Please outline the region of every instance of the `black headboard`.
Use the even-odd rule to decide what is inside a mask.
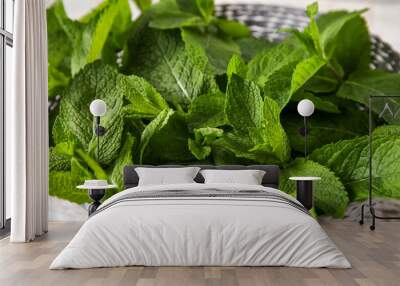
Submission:
[[[190,166],[194,166],[199,167],[202,169],[214,169],[237,170],[254,169],[258,170],[262,170],[267,171],[263,179],[262,184],[264,186],[270,187],[278,189],[279,187],[279,182],[280,170],[277,165],[251,165],[247,166],[239,165],[221,165],[217,166],[211,165],[187,165]],[[124,189],[135,187],[138,185],[139,178],[135,170],[136,167],[147,167],[151,168],[158,167],[166,168],[179,167],[188,167],[183,165],[161,165],[157,166],[149,165],[133,165],[124,167]],[[200,173],[196,176],[195,181],[199,183],[203,183],[204,179]]]

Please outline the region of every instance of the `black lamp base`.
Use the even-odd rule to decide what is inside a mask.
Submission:
[[[88,211],[89,216],[94,212],[97,210],[97,209],[101,204],[100,200],[104,197],[106,190],[104,189],[89,189],[88,192],[89,197],[93,200],[93,203],[89,206]]]
[[[296,199],[303,204],[304,207],[309,210],[312,209],[313,205],[313,181],[311,180],[300,180],[298,181],[297,182],[297,192]]]

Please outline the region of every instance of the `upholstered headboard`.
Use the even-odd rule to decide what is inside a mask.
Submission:
[[[258,170],[262,170],[266,171],[261,185],[269,187],[279,189],[279,180],[280,170],[277,165],[251,165],[247,166],[239,165],[221,165],[217,166],[211,165],[187,165],[190,166],[194,166],[199,167],[202,169],[214,169],[237,170],[254,169]],[[135,187],[138,185],[139,178],[135,170],[136,167],[147,167],[151,168],[158,167],[166,168],[177,167],[186,167],[183,165],[161,165],[157,166],[149,165],[134,165],[130,166],[126,166],[124,169],[124,189]],[[195,181],[199,183],[203,183],[204,179],[200,173],[196,176]]]

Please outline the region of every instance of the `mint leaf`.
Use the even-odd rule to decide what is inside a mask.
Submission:
[[[251,36],[251,30],[245,25],[237,21],[224,19],[217,19],[216,18],[215,23],[218,28],[222,33],[235,39],[236,38],[243,38]]]
[[[227,149],[236,154],[236,156],[253,160],[260,162],[275,162],[282,163],[289,159],[290,155],[290,150],[287,137],[281,125],[279,116],[280,112],[278,104],[272,99],[267,97],[263,100],[258,86],[253,82],[241,78],[235,74],[232,74],[227,90],[226,114],[229,123],[233,128],[233,132],[225,134],[221,144],[225,145]]]
[[[192,103],[186,116],[186,120],[188,124],[191,129],[197,128],[212,127],[218,127],[223,125],[227,123],[225,112],[225,103],[226,95],[220,92],[215,93],[205,94],[194,99]]]
[[[67,35],[64,31],[58,20],[56,13],[56,5],[59,5],[59,13],[64,12],[58,17],[67,17],[61,3],[57,3],[47,9],[47,22],[48,52],[48,95],[50,99],[60,94],[63,87],[67,86],[70,78],[70,61],[72,46]]]
[[[211,128],[207,127],[207,128],[194,129],[194,140],[191,138],[189,138],[188,143],[189,149],[195,157],[199,160],[203,160],[210,155],[212,150],[211,146],[216,139],[220,138],[223,134],[223,130],[216,128]]]
[[[370,57],[370,36],[366,22],[359,14],[345,23],[339,32],[336,37],[334,51],[332,57],[334,59],[342,66],[346,74],[349,74],[355,71],[369,69]],[[320,16],[317,21],[317,23],[321,31],[323,31],[330,25],[338,19],[344,17],[349,14],[349,12],[343,11],[334,11]]]
[[[101,58],[103,48],[113,25],[114,21],[120,10],[124,0],[109,0],[107,5],[93,17],[89,23],[87,23],[76,37],[74,44],[74,49],[71,60],[71,71],[74,76],[85,64],[90,63]]]
[[[214,11],[214,0],[196,0],[197,7],[204,19],[208,22],[210,21],[213,15]]]
[[[293,94],[297,92],[301,88],[316,74],[321,67],[325,65],[325,61],[316,55],[303,60],[297,63],[295,62],[290,63],[277,70],[268,77],[265,83],[264,95],[273,98],[278,104],[281,110],[285,107],[290,100]]]
[[[382,125],[377,127],[373,130],[373,134],[376,136],[381,135],[388,135],[399,136],[400,134],[400,125]]]
[[[236,54],[234,54],[231,58],[228,64],[227,70],[226,73],[229,80],[233,73],[234,74],[238,75],[243,78],[245,78],[247,73],[247,68],[246,64],[242,58]]]
[[[270,49],[268,49],[255,56],[248,64],[248,69],[247,78],[256,82],[260,87],[264,87],[264,85],[268,78],[275,72],[286,66],[291,63],[300,61],[303,57],[303,50],[295,46],[291,42],[286,41],[277,45]]]
[[[163,128],[167,123],[169,119],[172,115],[174,111],[170,109],[166,109],[162,111],[161,111],[156,118],[155,118],[147,125],[142,134],[140,142],[140,158],[139,156],[140,163],[143,163],[143,159],[144,153],[149,143],[153,136]]]
[[[79,161],[73,158],[71,161],[71,171],[51,171],[49,174],[49,195],[58,197],[58,198],[67,200],[74,203],[81,204],[86,203],[91,201],[86,192],[78,189],[75,187],[84,183],[85,180],[93,179],[92,174],[84,167],[79,163]]]
[[[294,94],[297,91],[313,76],[319,71],[321,67],[323,67],[326,63],[323,59],[318,56],[313,56],[304,60],[303,60],[297,64],[294,71],[292,76],[290,94]]]
[[[305,161],[304,159],[298,158],[283,170],[280,181],[280,189],[285,192],[295,194],[296,190],[296,182],[289,180],[289,177],[296,176],[316,176],[321,177],[321,180],[314,182],[314,204],[318,214],[330,215],[337,218],[343,218],[349,200],[348,196],[342,183],[330,169],[324,166],[310,160]]]
[[[68,86],[69,80],[70,82],[70,77],[62,72],[58,69],[56,67],[52,66],[50,62],[49,61],[48,70],[48,95],[49,99],[51,99],[62,93],[62,89]]]
[[[193,45],[200,48],[204,50],[208,58],[210,64],[213,70],[218,74],[225,73],[228,63],[233,54],[239,54],[240,50],[239,46],[231,39],[219,37],[210,32],[201,32],[196,29],[189,29],[187,28],[182,30],[182,37],[187,46]]]
[[[361,111],[347,111],[343,110],[341,114],[330,114],[319,112],[315,112],[307,121],[308,123],[309,133],[307,137],[307,141],[308,152],[325,145],[334,142],[344,139],[349,139],[358,136],[368,134],[368,114]],[[304,127],[303,119],[298,113],[284,113],[282,116],[282,122],[289,138],[291,147],[298,152],[304,152],[304,137],[299,133]],[[352,120],[347,119],[352,117]]]
[[[128,116],[132,117],[145,118],[152,118],[156,116],[163,110],[169,108],[168,104],[155,88],[144,79],[133,75],[121,78],[119,83],[124,86],[124,97],[128,100],[130,104],[124,106],[124,113]]]
[[[71,168],[71,156],[69,156],[63,153],[58,152],[54,147],[50,147],[49,150],[49,171],[63,171],[70,170]]]
[[[315,94],[320,93],[330,94],[336,92],[340,84],[340,83],[337,77],[330,68],[326,65],[320,69],[305,85],[304,88],[305,91],[309,91]]]
[[[146,29],[131,43],[129,52],[132,56],[129,60],[130,71],[144,78],[154,86],[166,100],[172,103],[176,102],[185,106],[200,94],[204,79],[203,72],[207,64],[207,60],[199,50],[191,49],[189,53],[181,39],[179,31],[173,30],[165,30]]]
[[[164,12],[160,15],[153,18],[150,23],[150,27],[160,29],[171,29],[184,27],[199,26],[203,26],[205,25],[202,19],[198,16],[193,15],[188,13],[170,11],[172,12]],[[158,14],[153,14],[156,15]]]
[[[320,34],[315,18],[318,12],[318,4],[319,3],[315,2],[307,6],[306,13],[309,18],[309,24],[305,27],[303,32],[298,31],[297,29],[291,28],[284,28],[279,31],[290,33],[294,35],[303,45],[308,52],[311,57],[315,55],[320,57],[325,58],[324,55],[323,50],[321,46]]]
[[[122,190],[123,186],[123,170],[125,166],[132,165],[133,163],[132,156],[132,152],[135,142],[135,137],[133,136],[129,133],[128,133],[124,136],[125,140],[125,141],[122,147],[119,155],[115,161],[113,165],[113,167],[110,178],[113,183],[117,185],[120,190]]]
[[[358,72],[350,75],[347,81],[344,82],[337,93],[337,96],[342,98],[349,99],[368,106],[369,96],[390,96],[400,94],[400,74],[395,74],[376,70],[372,71]],[[372,105],[372,109],[375,113],[380,114],[384,108],[384,104],[388,103],[390,108],[394,110],[394,114],[383,112],[382,115],[386,122],[391,123],[400,123],[400,117],[393,116],[400,108],[400,100],[392,98],[389,98],[384,101],[383,99],[379,105],[377,101]]]
[[[250,81],[245,80],[234,74],[232,74],[227,90],[226,114],[230,125],[238,132],[244,135],[249,141],[254,143],[254,145],[262,141],[262,134],[257,132],[262,129],[263,119],[263,99],[261,95],[260,90],[256,84]]]
[[[297,102],[298,102],[304,99],[308,99],[312,101],[314,105],[317,110],[326,112],[331,113],[337,113],[335,114],[341,113],[341,112],[336,104],[330,100],[329,101],[329,96],[316,96],[313,94],[309,92],[305,92],[303,93],[296,93],[296,94],[292,96],[291,100]]]
[[[307,16],[311,18],[311,17],[315,17],[318,13],[318,2],[315,2],[307,6],[306,11]]]
[[[340,40],[338,40],[338,36],[343,28],[345,27],[347,23],[360,15],[368,10],[366,9],[362,10],[344,14],[337,14],[337,17],[334,17],[330,23],[321,31],[320,36],[321,44],[325,54],[327,58],[331,58],[333,54],[336,47],[340,45]]]
[[[150,27],[160,29],[171,29],[183,27],[194,26],[203,26],[206,24],[201,16],[196,4],[194,0],[185,1],[179,0],[162,0],[157,4],[150,9],[151,15]]]
[[[198,3],[205,1],[205,0],[198,1],[196,0],[176,0],[176,2],[179,8],[183,11],[193,14],[200,14],[199,7]],[[161,0],[164,1],[166,0]]]
[[[246,62],[248,62],[255,56],[260,53],[264,50],[271,48],[274,44],[267,41],[266,39],[262,39],[253,37],[247,37],[243,38],[235,39],[235,41],[239,46],[241,51],[241,55]]]
[[[134,0],[135,3],[138,8],[143,12],[150,8],[152,4],[152,0]]]
[[[188,147],[191,152],[196,159],[199,160],[203,160],[211,154],[212,148],[209,146],[203,146],[198,142],[197,141],[192,139],[193,138],[189,138],[188,141]]]
[[[368,194],[368,136],[363,136],[353,139],[340,141],[336,143],[332,143],[314,151],[311,155],[312,160],[316,161],[328,167],[336,173],[341,179],[346,187],[350,192],[352,198],[356,200],[361,200],[367,198]],[[400,157],[400,151],[399,147],[400,139],[398,135],[378,135],[374,134],[372,146],[372,189],[375,196],[382,197],[400,198],[400,180],[398,164]]]
[[[93,152],[94,156],[103,164],[109,164],[118,154],[119,149],[122,136],[123,122],[122,112],[123,98],[123,88],[117,86],[120,75],[112,68],[99,62],[95,62],[86,66],[81,72],[77,74],[71,82],[68,88],[65,89],[60,104],[60,110],[53,127],[53,138],[56,143],[72,140],[82,146],[85,151]],[[92,115],[89,110],[90,103],[97,98],[102,99],[106,102],[108,110],[106,116],[102,117],[101,123],[107,130],[106,134],[100,139],[100,158],[97,158],[97,152],[94,152],[97,145],[97,139],[93,131],[94,120]]]
[[[53,171],[49,173],[49,195],[57,197],[61,199],[67,200],[71,202],[79,204],[90,203],[91,201],[86,192],[78,189],[77,190],[76,186],[84,182],[80,179],[79,180],[73,179],[70,171]]]
[[[189,131],[186,123],[183,117],[177,112],[170,111],[161,118],[162,122],[156,124],[157,128],[152,133],[142,157],[144,163],[155,164],[162,164],[168,162],[191,162],[195,159],[188,148]],[[157,117],[146,127],[142,135],[144,135],[149,126]]]

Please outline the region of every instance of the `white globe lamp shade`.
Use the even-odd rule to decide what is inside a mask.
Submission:
[[[304,117],[308,117],[312,115],[314,111],[314,105],[312,101],[308,99],[303,99],[298,103],[297,108],[299,114]]]
[[[105,115],[107,111],[107,107],[105,102],[104,101],[99,99],[96,99],[92,101],[90,105],[90,112],[94,115],[92,116],[101,117]]]

